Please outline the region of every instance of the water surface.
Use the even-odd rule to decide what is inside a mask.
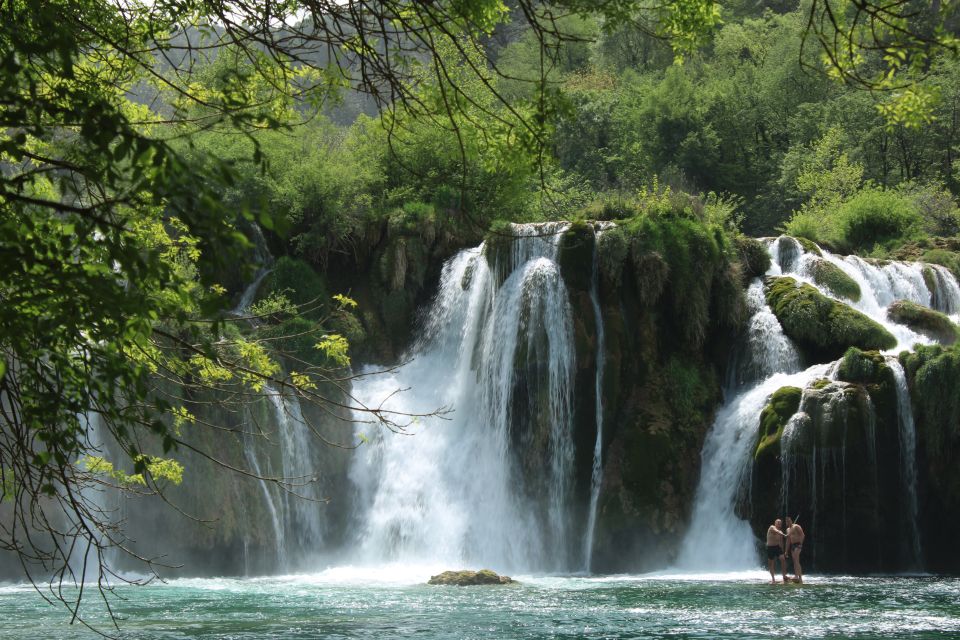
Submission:
[[[715,575],[656,575],[600,577],[522,577],[520,585],[499,587],[432,587],[418,582],[425,576],[413,573],[337,569],[318,574],[264,578],[179,580],[145,587],[119,587],[112,605],[120,618],[121,637],[139,639],[207,638],[211,639],[386,638],[458,639],[487,638],[766,638],[788,635],[797,638],[955,638],[960,636],[960,579],[932,577],[813,577],[803,586],[765,584],[762,572]],[[47,604],[27,586],[0,586],[0,638],[95,638],[95,633],[68,624],[65,609]],[[92,598],[87,603],[89,621],[108,631],[108,619]]]

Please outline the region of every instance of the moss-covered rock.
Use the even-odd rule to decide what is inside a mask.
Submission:
[[[809,532],[816,531],[805,546],[805,567],[822,571],[894,571],[902,568],[900,551],[903,547],[902,522],[902,490],[899,473],[883,471],[899,469],[899,433],[896,404],[885,401],[893,391],[884,385],[865,386],[858,383],[822,379],[808,386],[798,399],[799,389],[783,392],[781,410],[772,403],[763,411],[767,429],[779,431],[779,443],[771,442],[753,461],[748,505],[740,513],[749,518],[757,537],[761,537],[774,515],[799,515]],[[848,353],[848,369],[864,369],[877,364],[875,354]],[[873,372],[882,380],[882,367],[876,366]],[[866,389],[877,389],[878,396],[873,399]],[[798,401],[796,414],[785,417]]]
[[[887,381],[890,375],[890,371],[883,355],[876,351],[864,351],[852,346],[844,355],[838,368],[836,376],[838,380],[854,383],[867,384],[877,384]]]
[[[745,278],[759,277],[766,273],[769,269],[771,265],[771,259],[768,251],[765,245],[756,239],[741,235],[736,237],[734,241],[743,267],[742,271]]]
[[[462,586],[494,585],[511,584],[516,581],[507,576],[502,576],[488,569],[482,569],[478,571],[463,570],[459,571],[446,571],[442,573],[431,577],[428,582],[429,585]]]
[[[597,246],[600,275],[606,285],[611,289],[618,288],[621,283],[626,260],[630,252],[630,243],[625,229],[621,227],[617,227],[598,232]]]
[[[897,300],[887,308],[887,316],[893,321],[904,325],[945,345],[953,344],[957,339],[958,327],[944,314],[907,300]]]
[[[865,350],[890,349],[897,345],[896,338],[880,325],[865,315],[844,304],[826,297],[812,286],[805,284],[799,285],[792,277],[768,278],[766,285],[766,300],[787,334],[816,361],[827,361],[839,358],[851,345]]]
[[[802,388],[787,386],[775,391],[761,413],[759,426],[758,441],[755,451],[754,457],[759,458],[763,456],[778,456],[780,449],[780,442],[784,428],[789,420],[798,411],[802,395]]]
[[[856,302],[860,301],[862,293],[860,287],[857,282],[836,265],[823,259],[818,259],[811,266],[811,274],[815,283],[837,296]]]
[[[802,236],[798,236],[794,239],[796,239],[807,253],[810,253],[819,257],[823,256],[821,249],[811,240]]]
[[[592,227],[584,222],[575,222],[560,236],[557,259],[565,283],[568,289],[575,289],[588,290],[591,286],[594,266],[593,262],[595,246],[595,235]]]
[[[956,345],[947,348],[938,345],[918,347],[914,353],[905,353],[901,355],[910,385],[918,436],[918,454],[917,467],[920,472],[921,529],[927,568],[934,571],[960,572],[960,556],[956,552],[956,536],[952,528],[943,526],[945,514],[955,514],[960,512],[960,439],[960,372],[960,348]]]

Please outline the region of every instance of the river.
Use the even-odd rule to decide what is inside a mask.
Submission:
[[[316,574],[250,579],[183,579],[145,587],[118,587],[113,603],[123,639],[216,639],[389,638],[453,639],[488,638],[767,638],[777,636],[807,638],[954,638],[960,635],[960,579],[922,577],[811,577],[806,585],[767,585],[762,571],[711,575],[659,575],[584,577],[516,576],[521,584],[498,587],[440,587],[423,585],[429,571],[402,566],[372,570],[340,568]],[[0,638],[19,639],[94,638],[98,635],[77,625],[70,626],[63,607],[47,605],[26,586],[0,587]],[[104,631],[112,631],[103,612],[92,597],[85,604],[91,624]]]

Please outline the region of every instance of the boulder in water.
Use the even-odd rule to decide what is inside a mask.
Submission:
[[[775,277],[766,279],[766,299],[771,309],[781,324],[785,334],[801,346],[805,352],[821,363],[838,358],[852,345],[865,350],[882,350],[894,348],[898,341],[881,325],[862,313],[844,304],[826,297],[810,284],[800,284],[790,277]]]
[[[957,326],[944,314],[907,300],[897,300],[888,307],[887,314],[892,321],[905,325],[918,332],[946,345],[953,344],[957,339]]]
[[[428,584],[432,585],[465,586],[509,584],[516,582],[508,576],[502,576],[489,569],[482,569],[478,571],[463,570],[459,571],[446,571],[440,574],[433,576],[429,579]]]
[[[855,302],[860,301],[862,293],[859,284],[840,268],[827,260],[820,259],[815,261],[811,266],[811,272],[814,282],[836,296],[845,298]]]

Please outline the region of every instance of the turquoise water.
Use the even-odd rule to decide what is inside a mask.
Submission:
[[[523,584],[499,587],[433,587],[410,582],[423,576],[386,577],[376,572],[335,570],[313,575],[249,579],[194,579],[141,587],[118,587],[112,605],[120,619],[120,637],[138,639],[214,638],[218,639],[385,638],[461,639],[470,638],[766,638],[781,636],[800,638],[960,638],[960,579],[929,577],[813,577],[803,586],[765,584],[761,572],[718,576],[520,577]],[[0,638],[98,638],[78,625],[70,626],[63,606],[50,606],[26,586],[0,586]],[[107,620],[91,598],[88,602],[88,620],[108,632]]]

